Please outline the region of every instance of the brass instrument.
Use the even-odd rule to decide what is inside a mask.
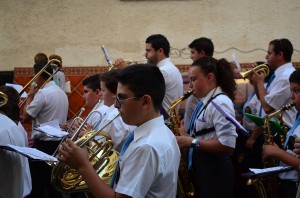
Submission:
[[[61,62],[57,59],[52,59],[47,62],[47,63],[39,72],[35,74],[31,80],[27,83],[19,93],[20,96],[24,93],[27,88],[33,86],[37,86],[37,85],[34,81],[44,72],[48,74],[49,76],[49,78],[44,82],[42,86],[38,87],[40,88],[44,87],[45,84],[50,81],[55,74],[60,70],[60,67],[57,67],[55,71],[52,74],[46,71],[47,67],[50,66],[51,63],[55,61],[56,62],[60,63]],[[20,107],[26,102],[27,98],[25,98],[19,102],[19,107]]]
[[[244,72],[240,72],[240,75],[245,79],[246,79],[250,80],[251,76],[252,75],[254,71],[258,73],[262,73],[266,76],[268,76],[270,71],[268,66],[265,64],[261,64],[254,67],[254,68],[248,71]]]
[[[118,69],[112,62],[108,55],[107,51],[104,46],[103,44],[101,47],[104,54],[106,60],[109,66],[108,72],[109,71],[113,70]],[[147,62],[147,59],[138,60],[126,59],[124,61],[126,65],[130,65],[135,64],[143,63]]]
[[[97,131],[93,130],[87,133],[75,142],[76,145],[81,148],[87,148],[89,160],[93,167],[96,172],[103,181],[108,185],[109,185],[112,176],[118,159],[118,154],[113,148],[113,142],[110,137],[108,133],[104,132],[103,129],[113,122],[121,114],[118,114],[111,120],[100,129]],[[80,174],[74,169],[59,161],[54,167],[51,174],[51,181],[55,187],[62,191],[86,191],[88,188],[85,182]],[[94,139],[94,137],[100,135],[106,138],[106,142],[96,141]],[[93,142],[93,145],[88,143]]]
[[[264,117],[264,144],[272,144],[274,143],[273,136],[271,133],[271,131],[269,121],[272,118],[276,116],[278,116],[280,124],[281,123],[283,123],[282,117],[283,113],[287,110],[290,110],[296,104],[287,104],[280,108],[280,109],[273,112],[269,114]]]
[[[278,182],[275,177],[269,177],[267,178],[262,178],[250,179],[247,181],[247,185],[255,185],[257,191],[260,198],[266,198],[271,195],[274,196],[278,196],[278,194],[276,191],[278,186]],[[296,105],[292,104],[286,104],[281,108],[265,116],[264,119],[263,133],[264,139],[264,145],[273,145],[274,143],[274,137],[271,130],[269,120],[270,122],[270,119],[276,116],[277,116],[280,123],[282,124],[283,122],[282,117],[283,113],[287,110],[289,110],[294,106]],[[264,166],[265,168],[272,167],[276,166],[277,164],[275,157],[270,159],[264,162]],[[281,142],[284,143],[285,136],[281,138]]]
[[[177,197],[181,198],[190,197],[194,197],[195,193],[195,189],[192,180],[188,171],[188,167],[187,163],[188,159],[188,149],[181,149],[181,156],[178,175],[177,192]],[[174,134],[175,135],[177,136],[181,134],[179,134],[180,119],[179,113],[177,107],[179,103],[180,103],[189,97],[193,92],[193,90],[190,90],[182,96],[172,102],[170,109],[168,111],[170,118],[170,128]]]
[[[70,134],[73,127],[75,123],[79,121],[80,120],[82,120],[81,116],[82,114],[85,110],[85,108],[81,108],[81,109],[78,115],[76,115],[78,116],[74,118],[71,123],[70,126],[68,126],[67,132]],[[52,155],[52,156],[56,156],[59,148],[59,146],[58,146],[55,151]],[[60,145],[65,141],[66,137],[65,137],[60,141],[59,145]]]
[[[0,103],[0,107],[4,106],[8,101],[8,97],[5,93],[1,92],[0,93],[0,99],[1,97]]]
[[[89,118],[95,113],[101,114],[97,109],[103,100],[101,98],[98,102],[89,113],[85,119],[86,120],[81,119],[82,121],[82,122],[78,128],[73,132],[72,131],[72,136],[71,140],[74,141],[78,138],[78,133],[79,135],[80,131],[85,129],[85,126]],[[99,119],[97,123],[93,123],[92,128],[93,129],[102,121],[100,120]]]

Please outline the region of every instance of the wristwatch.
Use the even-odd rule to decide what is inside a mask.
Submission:
[[[195,139],[193,139],[191,144],[191,148],[197,148],[198,146],[198,141],[195,137]]]

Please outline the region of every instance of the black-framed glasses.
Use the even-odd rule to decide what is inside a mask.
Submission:
[[[120,108],[123,101],[125,101],[133,99],[137,99],[141,97],[133,97],[122,99],[120,99],[117,95],[115,98],[116,100],[115,101]]]

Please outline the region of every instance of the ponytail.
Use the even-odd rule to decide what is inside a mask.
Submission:
[[[216,75],[217,83],[228,96],[233,102],[235,98],[236,84],[236,83],[234,79],[234,74],[233,70],[230,65],[230,64],[226,59],[222,58],[223,59],[217,60],[217,70]]]
[[[215,59],[216,58],[208,57],[206,56],[199,59],[194,62],[191,66],[198,66],[201,68],[202,72],[206,74],[210,73],[214,73],[216,80],[216,84],[222,88],[222,89],[233,102],[235,98],[236,83],[234,79],[234,74],[229,62],[225,59],[223,58],[219,60]]]

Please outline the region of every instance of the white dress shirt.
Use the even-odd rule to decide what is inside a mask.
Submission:
[[[276,110],[280,109],[282,107],[287,104],[292,102],[290,98],[291,96],[289,78],[291,74],[295,69],[292,64],[293,63],[286,63],[275,70],[275,77],[274,79],[267,89],[267,94],[265,97],[266,102],[272,107]],[[293,125],[296,115],[297,112],[295,108],[291,108],[293,109],[286,111],[283,115],[283,119],[286,125],[290,127]],[[262,108],[261,118],[262,116],[263,118],[266,114]]]
[[[24,197],[30,193],[32,187],[31,184],[31,179],[29,167],[27,158],[17,153],[1,149],[0,150],[0,172],[0,198],[19,198]],[[6,116],[0,113],[0,127],[1,125],[0,134],[0,145],[12,144],[13,145],[25,147],[27,144],[27,135],[13,121]]]
[[[236,131],[236,127],[229,121],[214,107],[212,103],[208,103],[211,98],[222,92],[221,88],[217,86],[217,88],[212,90],[202,99],[203,105],[200,111],[201,113],[197,117],[195,123],[195,132],[200,130],[209,128],[214,127],[215,130],[202,136],[196,137],[202,140],[218,139],[222,145],[230,147],[235,148],[236,139],[237,135]],[[229,97],[223,94],[221,94],[212,100],[225,111],[233,117],[235,117],[235,112],[234,108],[233,103]],[[206,106],[205,110],[201,111],[205,106]],[[208,104],[206,107],[207,102]]]
[[[33,122],[32,139],[38,139],[46,141],[53,140],[58,140],[61,138],[55,138],[49,137],[42,133],[34,130],[38,125],[57,119],[59,120],[59,124],[63,124],[67,121],[68,105],[68,100],[67,96],[63,90],[56,85],[54,81],[49,81],[45,86],[36,93],[34,97],[32,102],[27,106],[26,111],[32,118],[34,118]]]
[[[172,198],[176,198],[177,186],[178,170],[180,158],[180,151],[175,137],[168,127],[164,123],[163,116],[160,116],[145,123],[138,127],[134,131],[134,139],[125,152],[119,159],[120,171],[120,176],[119,180],[114,187],[116,192],[130,196],[134,198],[147,198],[151,197]]]
[[[166,59],[161,60],[157,65],[161,72],[164,78],[166,87],[166,91],[162,106],[168,112],[169,109],[173,101],[183,95],[183,81],[182,76],[178,68],[171,62],[169,58],[164,58]]]

